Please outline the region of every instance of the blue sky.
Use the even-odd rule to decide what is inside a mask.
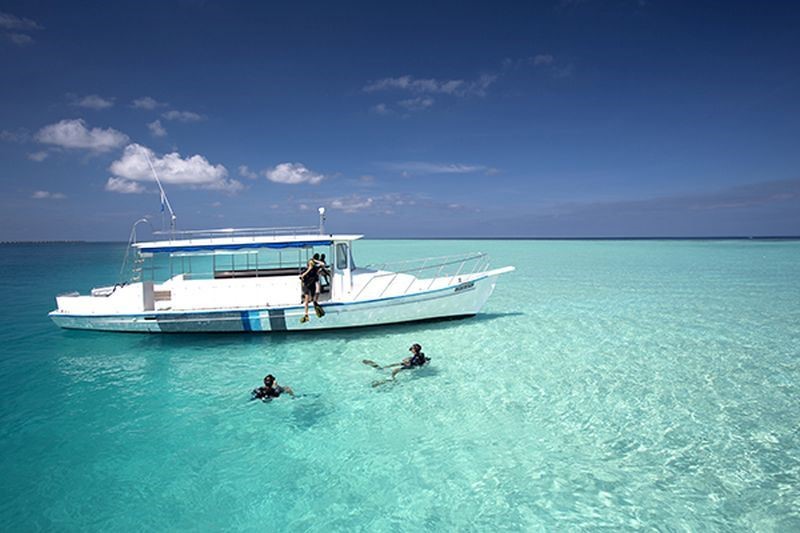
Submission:
[[[134,219],[150,214],[158,222],[159,200],[144,154],[153,159],[183,228],[315,224],[317,206],[327,206],[330,230],[363,232],[370,236],[489,236],[540,237],[800,235],[800,5],[793,2],[555,1],[545,2],[262,3],[248,2],[0,2],[0,240],[84,239],[124,240]]]

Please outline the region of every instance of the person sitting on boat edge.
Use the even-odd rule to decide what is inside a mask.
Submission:
[[[304,297],[304,315],[299,322],[303,323],[308,322],[309,318],[308,311],[309,302],[313,300],[314,309],[319,318],[323,317],[325,313],[318,301],[318,296],[317,285],[319,277],[319,254],[315,254],[307,263],[307,269],[300,276],[302,284],[302,293]]]
[[[273,374],[268,374],[264,379],[264,386],[254,389],[251,393],[251,400],[259,399],[263,401],[268,401],[279,396],[284,392],[294,397],[294,392],[290,387],[278,385]]]

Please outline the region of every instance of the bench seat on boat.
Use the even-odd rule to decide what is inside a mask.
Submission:
[[[264,269],[231,270],[221,271],[214,271],[214,279],[244,278],[257,277],[272,277],[294,275],[298,275],[302,273],[302,269],[295,267],[288,268]]]

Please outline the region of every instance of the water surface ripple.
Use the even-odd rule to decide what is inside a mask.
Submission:
[[[515,265],[518,271],[502,278],[483,315],[467,320],[296,335],[141,335],[59,331],[46,317],[56,293],[113,282],[123,248],[113,244],[0,246],[0,292],[3,296],[0,371],[0,517],[6,530],[191,530],[202,529],[327,531],[660,529],[673,530],[800,530],[800,243],[793,241],[368,241],[356,244],[357,261],[366,262],[477,251],[489,251],[496,266]],[[360,363],[364,357],[387,363],[404,356],[411,342],[421,342],[433,365],[375,390],[369,384],[385,375]],[[295,387],[302,397],[263,404],[246,400],[267,371]]]

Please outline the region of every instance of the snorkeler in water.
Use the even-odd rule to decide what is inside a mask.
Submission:
[[[293,397],[295,396],[294,392],[290,387],[277,385],[274,375],[270,374],[264,377],[264,386],[254,389],[251,393],[251,400],[259,399],[263,401],[268,401],[279,396],[283,393],[287,393]]]
[[[405,358],[399,363],[382,366],[370,360],[363,360],[363,363],[378,369],[393,368],[390,378],[382,381],[376,381],[371,386],[375,387],[394,380],[397,374],[401,371],[423,366],[431,360],[422,351],[422,346],[415,342],[409,349],[412,353],[411,357]]]

